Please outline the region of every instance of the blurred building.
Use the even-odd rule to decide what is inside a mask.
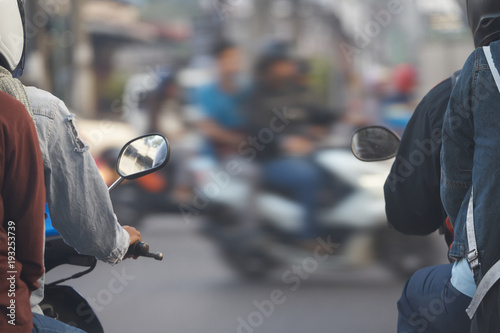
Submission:
[[[416,65],[419,70],[420,85],[418,95],[422,96],[437,83],[444,79],[461,67],[472,50],[473,46],[464,10],[465,1],[447,0],[437,1],[429,0],[407,1],[409,0],[393,1],[374,0],[360,1],[343,0],[339,1],[323,1],[331,6],[341,18],[350,18],[342,21],[346,33],[351,36],[353,49],[347,51],[357,63],[355,69],[361,76],[374,67],[384,67],[389,68],[402,63],[410,63]],[[393,9],[390,4],[397,4]]]
[[[167,62],[166,55],[175,54],[174,47],[188,37],[188,27],[177,22],[163,22],[149,21],[141,16],[141,12],[137,4],[118,1],[90,0],[62,0],[51,3],[37,1],[27,4],[29,40],[28,60],[25,81],[51,91],[66,101],[72,110],[87,116],[94,116],[101,112],[110,111],[114,99],[121,97],[126,79],[117,78],[116,74],[124,71],[124,75],[140,71],[147,71],[146,67]]]
[[[418,67],[420,82],[417,96],[421,96],[438,82],[461,67],[473,46],[467,27],[462,1],[403,0],[399,1],[371,0],[239,0],[138,0],[132,1],[92,0],[59,0],[50,2],[34,1],[28,3],[29,56],[25,80],[53,92],[67,102],[73,110],[91,116],[116,110],[112,105],[123,91],[127,78],[133,74],[150,72],[165,64],[185,64],[193,57],[206,55],[214,41],[222,37],[232,38],[243,46],[249,59],[253,59],[267,40],[276,39],[289,42],[295,55],[308,60],[312,66],[312,83],[316,93],[323,102],[336,109],[351,108],[352,101],[364,96],[360,84],[368,77],[403,63],[409,63]]]

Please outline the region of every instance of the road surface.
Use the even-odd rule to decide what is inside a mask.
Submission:
[[[136,332],[143,333],[167,332],[192,333],[292,333],[315,332],[356,333],[394,333],[397,318],[396,303],[404,283],[380,267],[375,266],[354,270],[344,270],[322,275],[316,275],[301,279],[300,286],[292,291],[293,284],[282,282],[278,275],[262,282],[251,283],[240,278],[230,270],[220,258],[213,243],[198,233],[196,224],[186,225],[181,218],[171,215],[162,215],[149,218],[141,227],[143,239],[150,244],[152,250],[162,251],[166,258],[161,262],[150,259],[128,260],[113,267],[100,262],[95,271],[88,275],[69,283],[92,303],[106,331],[110,333]],[[62,267],[48,274],[49,281],[77,271],[73,268]]]

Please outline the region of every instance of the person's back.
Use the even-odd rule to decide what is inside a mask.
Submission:
[[[44,270],[43,263],[44,215],[45,193],[42,159],[34,124],[25,107],[18,101],[4,92],[0,92],[0,183],[1,187],[0,198],[0,217],[2,225],[0,229],[0,312],[0,331],[12,333],[19,332],[31,332],[33,324],[30,302],[30,293],[39,287],[37,281],[42,275]]]
[[[500,226],[497,222],[500,211],[498,203],[500,195],[500,115],[498,107],[500,99],[500,4],[496,1],[476,1],[468,0],[469,23],[474,34],[476,49],[466,62],[451,97],[443,128],[442,180],[441,189],[443,203],[455,230],[455,240],[451,248],[450,255],[458,259],[468,272],[467,278],[456,279],[462,285],[474,285],[473,272],[478,289],[468,310],[470,317],[478,309],[473,328],[473,332],[496,332],[500,330],[499,307],[500,290],[498,284],[493,288],[482,288],[480,282],[500,258],[500,246],[498,240],[500,233]],[[500,273],[484,279],[494,284],[500,277]]]
[[[500,225],[495,222],[500,213],[498,202],[500,195],[500,117],[498,106],[500,102],[500,94],[494,77],[499,68],[496,64],[500,64],[500,40],[489,44],[487,49],[477,48],[466,63],[451,98],[443,129],[442,181],[441,190],[444,205],[455,231],[455,239],[449,255],[466,262],[469,257],[469,270],[475,270],[477,284],[485,273],[500,259],[500,246],[497,240],[500,233]],[[474,214],[475,233],[467,234],[467,224],[468,212]],[[498,305],[490,299],[490,304],[482,309],[498,313]],[[474,187],[473,210],[467,207]],[[470,242],[474,237],[477,242],[477,248],[471,248]],[[476,258],[481,264],[480,269],[473,264]],[[488,321],[492,320],[491,315],[489,319],[483,318],[482,322]],[[475,257],[471,255],[477,250],[479,255]]]
[[[443,225],[446,219],[440,199],[440,162],[442,127],[444,117],[458,71],[453,76],[434,87],[419,104],[406,128],[393,166],[384,187],[388,222],[393,228],[402,233],[424,235],[430,234]],[[419,332],[423,331],[442,332],[470,332],[470,321],[465,312],[473,294],[468,288],[463,289],[463,284],[455,285],[454,283],[461,272],[462,265],[456,267],[455,264],[443,264],[421,269],[414,273],[404,286],[402,294],[398,302],[398,332]],[[437,312],[431,316],[425,311],[438,303],[443,305],[444,311]],[[447,242],[453,242],[453,233],[448,229]],[[419,157],[415,164],[417,153]]]
[[[422,235],[427,235],[435,231],[442,226],[447,217],[441,204],[440,191],[440,180],[441,172],[440,161],[442,130],[443,121],[455,80],[458,76],[458,71],[454,76],[447,79],[437,85],[424,97],[415,110],[403,134],[396,158],[384,187],[386,207],[386,213],[389,225],[396,230],[405,234]],[[424,157],[418,160],[419,163],[413,163],[416,159],[417,154]]]
[[[487,242],[486,235],[491,234],[493,227],[497,224],[491,223],[491,217],[500,215],[500,206],[496,204],[500,195],[500,188],[496,182],[497,177],[500,173],[500,119],[497,115],[500,101],[500,94],[496,86],[494,78],[488,65],[487,56],[482,48],[477,48],[469,58],[464,67],[451,98],[443,129],[443,152],[442,161],[443,169],[441,190],[446,211],[457,231],[465,229],[467,204],[469,199],[473,182],[476,189],[474,203],[485,208],[481,210],[474,209],[477,231],[480,235],[478,241],[479,246],[483,247]],[[451,253],[452,257],[461,258],[466,257],[467,245],[467,235],[463,232],[457,232],[455,236],[455,240]],[[494,62],[500,65],[500,40],[489,45]]]
[[[314,147],[314,140],[312,136],[310,118],[314,104],[310,102],[307,91],[297,88],[296,83],[297,68],[292,58],[287,54],[269,55],[265,54],[256,62],[254,75],[255,85],[249,104],[246,109],[247,130],[250,134],[247,140],[240,145],[238,152],[249,161],[256,161],[261,171],[261,183],[268,187],[290,193],[295,201],[299,203],[304,212],[301,221],[301,227],[295,236],[298,243],[308,250],[315,247],[316,238],[320,235],[317,218],[317,207],[320,193],[324,186],[323,170],[313,160]]]
[[[32,108],[43,158],[47,193],[47,200],[53,225],[63,237],[66,242],[82,254],[91,255],[111,264],[116,264],[122,260],[130,244],[130,238],[126,231],[119,225],[115,216],[107,188],[99,172],[88,147],[77,130],[75,116],[71,114],[62,101],[48,92],[32,87],[26,87],[26,92]]]
[[[245,118],[247,122],[247,131],[254,137],[258,137],[260,144],[263,129],[271,130],[273,134],[272,140],[265,140],[265,149],[258,148],[257,160],[262,161],[270,160],[281,154],[297,154],[297,151],[287,151],[289,147],[293,148],[304,146],[312,147],[309,141],[311,122],[312,109],[316,108],[317,104],[309,90],[296,84],[297,66],[295,62],[289,55],[281,54],[277,55],[264,55],[255,63],[254,86],[250,100],[245,111]],[[288,138],[293,138],[293,144],[288,144]]]

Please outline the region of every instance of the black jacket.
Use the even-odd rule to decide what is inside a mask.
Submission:
[[[394,163],[389,176],[384,187],[386,206],[386,213],[390,226],[396,230],[406,234],[417,235],[426,235],[435,231],[443,225],[446,219],[446,214],[441,203],[440,192],[440,160],[442,128],[444,117],[457,73],[454,76],[442,82],[432,89],[423,99],[417,107],[405,131]]]

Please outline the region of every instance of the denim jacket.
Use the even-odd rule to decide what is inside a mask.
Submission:
[[[500,210],[500,95],[482,48],[477,48],[466,62],[452,93],[443,125],[443,142],[441,160],[442,171],[441,184],[441,195],[445,209],[454,227],[455,233],[455,239],[450,252],[451,257],[464,258],[468,251],[466,229],[466,220],[467,210],[472,184],[474,188],[474,210],[476,235],[479,255],[483,256],[486,242],[494,224],[499,222]],[[489,45],[497,68],[500,64],[500,40]]]
[[[75,117],[68,110],[62,101],[49,93],[33,87],[25,87],[32,108],[43,159],[46,191],[46,195],[53,226],[60,234],[66,243],[73,247],[81,254],[90,255],[110,264],[116,264],[122,260],[130,243],[130,236],[118,223],[113,210],[107,187],[99,172],[86,144],[81,138],[75,124]],[[41,313],[37,305],[43,298],[43,287],[44,277],[39,282],[40,288],[32,293],[31,302],[33,311]]]
[[[122,260],[130,244],[130,236],[119,224],[114,213],[107,187],[85,143],[80,136],[75,125],[75,115],[71,114],[62,101],[45,91],[32,87],[25,87],[32,109],[43,159],[45,179],[46,196],[53,225],[66,242],[82,254],[90,255],[110,264],[116,264]],[[32,293],[31,302],[34,312],[39,312],[37,305],[43,298],[43,278],[39,281],[41,288]]]
[[[63,102],[49,93],[33,87],[27,87],[26,91],[31,104],[34,116],[43,158],[47,198],[53,226],[61,235],[66,243],[72,246],[81,254],[90,255],[111,264],[115,264],[121,261],[127,250],[131,239],[128,234],[118,223],[116,216],[113,211],[112,205],[107,187],[86,144],[82,139],[75,125],[75,116],[69,112]]]

